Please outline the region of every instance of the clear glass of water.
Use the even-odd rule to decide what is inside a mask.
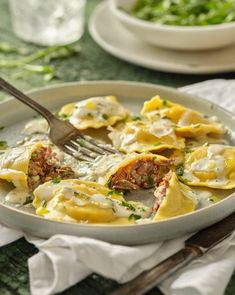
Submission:
[[[86,0],[9,0],[13,28],[16,35],[26,41],[47,46],[68,44],[80,39],[84,31],[84,17]]]

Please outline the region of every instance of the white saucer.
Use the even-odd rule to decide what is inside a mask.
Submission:
[[[201,74],[205,74],[227,72],[235,70],[235,45],[221,49],[200,52],[196,51],[191,52],[187,51],[175,51],[151,46],[138,39],[118,23],[109,10],[107,3],[107,1],[98,5],[90,19],[89,24],[89,31],[94,40],[98,44],[106,51],[115,56],[131,63],[155,70],[178,73]]]

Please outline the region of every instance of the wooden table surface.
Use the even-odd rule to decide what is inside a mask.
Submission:
[[[77,56],[62,60],[51,62],[57,68],[57,79],[48,82],[44,80],[42,75],[34,74],[17,80],[15,76],[15,69],[0,69],[1,76],[7,79],[18,87],[23,90],[27,90],[53,84],[70,81],[97,80],[125,80],[140,81],[177,87],[209,79],[220,78],[235,79],[235,73],[212,75],[187,75],[167,73],[145,69],[120,60],[110,55],[101,49],[91,38],[86,27],[86,31],[83,37],[79,42],[82,49],[81,53]],[[22,238],[22,239],[0,248],[0,295],[8,295],[12,294],[21,295],[25,295],[30,294],[29,289],[29,280],[27,264],[27,259],[34,254],[37,253],[37,249]],[[98,295],[108,294],[117,288],[118,284],[112,280],[106,279],[98,275],[94,274],[61,294]],[[14,45],[27,48],[35,51],[38,47],[24,42],[20,40],[13,34],[10,19],[7,0],[0,0],[0,42],[7,42]],[[235,295],[235,272],[226,290],[225,295]],[[100,1],[98,0],[87,0],[87,21],[94,8]],[[147,294],[161,294],[161,292],[156,288]],[[0,60],[6,59],[6,55],[0,52]],[[0,100],[4,99],[3,93],[0,93]],[[11,59],[15,56],[13,52],[10,57]]]

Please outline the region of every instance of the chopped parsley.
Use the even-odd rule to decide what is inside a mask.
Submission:
[[[141,121],[143,119],[139,116],[134,116],[133,119],[133,121]]]
[[[41,204],[42,207],[45,208],[47,204],[46,200],[43,200]]]
[[[133,213],[128,217],[128,220],[137,220],[141,218],[141,216]]]
[[[31,159],[33,159],[37,157],[37,153],[32,153],[31,155]]]
[[[166,119],[171,120],[171,118],[167,116],[164,116],[160,119]]]
[[[184,168],[183,165],[179,164],[181,165],[178,165],[176,168],[176,172],[178,176],[183,176],[184,172]]]
[[[79,144],[83,147],[86,145],[85,140],[82,138],[79,139]]]
[[[134,206],[131,204],[127,202],[123,201],[122,202],[121,204],[123,204],[121,205],[132,211],[135,211],[136,210]]]
[[[102,118],[105,120],[108,120],[109,116],[106,114],[102,114]]]
[[[1,141],[0,142],[0,150],[2,148],[6,148],[7,146],[7,141],[3,141],[5,140]]]
[[[191,151],[191,149],[189,147],[185,147],[183,150],[184,153],[187,154],[185,153],[190,153]]]
[[[179,126],[175,124],[170,127],[174,128],[179,128]]]
[[[53,178],[51,182],[54,184],[59,184],[61,182],[61,178],[59,177],[55,177],[54,180]]]
[[[112,191],[108,192],[107,196],[108,194],[108,196],[117,195],[123,196],[123,193],[121,192],[115,191]]]
[[[165,99],[163,99],[162,102],[163,106],[168,106],[168,101]]]
[[[61,114],[60,117],[65,120],[68,120],[69,116],[66,114]]]
[[[25,202],[24,201],[23,205],[31,204],[33,200],[32,196],[27,196]]]
[[[202,125],[201,124],[197,124],[192,127],[194,128],[198,128]]]
[[[87,116],[89,118],[93,118],[93,117],[92,113],[88,113]]]
[[[125,117],[118,122],[122,123],[125,123],[127,121],[128,117]]]
[[[83,197],[85,201],[86,200],[90,200],[91,198],[89,195],[83,194],[76,192],[74,192],[74,195],[77,197]]]
[[[62,175],[64,177],[68,176],[70,173],[68,172],[63,172]]]
[[[110,177],[107,183],[107,185],[110,189],[112,186],[112,178]]]
[[[153,145],[156,146],[158,146],[162,144],[162,142],[157,142]]]
[[[5,127],[6,126],[1,126],[0,129],[0,131],[4,129]]]

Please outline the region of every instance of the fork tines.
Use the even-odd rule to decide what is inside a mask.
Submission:
[[[80,135],[75,137],[69,138],[71,139],[67,141],[61,146],[64,151],[77,159],[84,161],[92,161],[98,157],[99,156],[107,154],[114,154],[118,153],[116,150],[109,146],[105,144],[100,143],[88,136],[86,136]]]

